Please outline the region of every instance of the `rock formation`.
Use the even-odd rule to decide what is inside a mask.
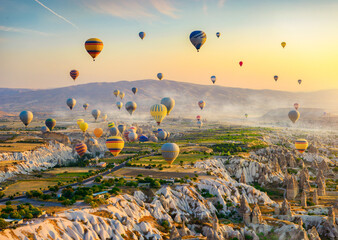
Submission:
[[[307,207],[307,198],[306,193],[307,192],[303,191],[301,197],[301,206],[303,207]]]
[[[330,224],[334,225],[336,224],[335,219],[335,213],[332,206],[331,208],[330,206],[328,213],[328,220]]]
[[[242,172],[240,180],[240,183],[246,184],[246,178],[243,170]]]
[[[239,211],[242,216],[243,220],[243,222],[247,225],[251,223],[251,209],[247,201],[245,196],[242,195],[241,198],[240,207]]]
[[[292,220],[291,219],[293,215],[291,210],[291,206],[289,202],[288,203],[287,199],[284,199],[284,200],[280,209],[280,215],[285,215],[288,220]]]
[[[313,194],[313,199],[312,200],[315,205],[318,205],[318,201],[319,203],[318,199],[319,200],[317,192],[317,189],[314,189]]]
[[[251,213],[251,222],[254,224],[259,224],[263,221],[260,209],[257,203],[256,203]]]
[[[325,196],[326,194],[326,185],[324,180],[320,181],[318,183],[318,195],[321,196]]]
[[[287,199],[290,200],[294,200],[298,194],[298,189],[299,191],[298,184],[298,183],[294,175],[292,175],[288,178],[287,183],[286,191],[287,193]]]
[[[321,239],[317,231],[315,226],[313,226],[309,231],[308,229],[309,240],[321,240]]]
[[[309,191],[311,188],[309,181],[309,176],[310,178],[309,174],[308,169],[304,166],[300,173],[299,178],[299,186],[301,190],[304,190]]]

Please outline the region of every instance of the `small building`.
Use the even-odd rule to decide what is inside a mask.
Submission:
[[[103,192],[94,193],[93,195],[94,197],[100,195],[107,193],[109,192],[107,191],[101,191]]]
[[[23,223],[23,219],[4,219],[6,222],[12,225],[17,224],[22,224]]]
[[[149,188],[150,187],[150,183],[140,183],[139,182],[138,187],[144,187]]]
[[[107,164],[105,163],[107,162],[100,162],[95,165],[98,167],[100,167],[105,168]]]

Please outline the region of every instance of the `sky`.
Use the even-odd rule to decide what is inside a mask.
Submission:
[[[50,88],[70,86],[74,84],[69,75],[70,70],[77,69],[80,74],[75,84],[81,84],[93,82],[114,82],[124,80],[156,79],[157,73],[162,72],[165,79],[202,84],[212,84],[209,77],[214,74],[217,78],[217,85],[231,87],[293,91],[314,91],[338,88],[338,1],[334,0],[254,0],[83,0],[1,0],[0,11],[0,69],[0,87],[19,88]],[[94,63],[84,48],[84,41],[93,37],[101,39],[104,44],[103,50]],[[195,30],[203,30],[207,35],[207,40],[198,53],[189,41],[189,34]],[[137,34],[143,30],[147,35],[142,41]],[[273,80],[274,74],[279,76],[278,83]],[[284,49],[280,46],[283,40],[287,44]],[[216,38],[216,32],[220,32],[222,37]],[[297,84],[298,79],[302,79],[302,85]],[[243,66],[239,67],[239,61],[243,61]]]

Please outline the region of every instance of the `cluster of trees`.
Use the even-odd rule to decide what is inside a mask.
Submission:
[[[39,208],[35,207],[29,203],[21,204],[16,206],[12,206],[10,201],[9,201],[7,202],[6,203],[6,207],[1,210],[1,214],[0,217],[4,219],[12,218],[13,219],[21,219],[23,218],[28,219],[32,219],[33,217],[37,217],[41,215],[43,213],[42,212]]]
[[[234,143],[222,143],[220,144],[216,144],[210,147],[214,150],[212,151],[219,153],[224,156],[229,155],[227,156],[232,155],[239,152],[246,152],[247,150],[248,149],[243,149],[243,145]]]

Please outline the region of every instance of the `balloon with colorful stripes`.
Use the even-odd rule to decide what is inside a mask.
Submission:
[[[297,139],[295,143],[295,147],[297,151],[298,150],[300,153],[304,153],[308,146],[308,143],[306,139]]]
[[[152,116],[157,123],[159,126],[160,124],[167,114],[167,109],[165,105],[161,104],[154,104],[150,109],[151,116]]]
[[[52,131],[56,125],[56,120],[51,118],[47,118],[49,119],[46,119],[45,124],[48,128],[51,132]]]
[[[96,38],[89,38],[85,43],[85,48],[90,55],[93,59],[94,62],[95,60],[95,59],[101,52],[103,48],[103,43],[100,39]]]
[[[81,142],[81,143],[76,144],[75,149],[79,156],[81,157],[85,154],[87,150],[87,146],[86,144]]]
[[[122,138],[118,136],[111,136],[113,137],[109,137],[106,141],[106,145],[108,149],[115,157],[119,155],[119,154],[122,150],[124,147],[124,142]]]
[[[199,106],[202,111],[203,109],[204,108],[206,104],[205,101],[201,100],[198,102],[198,106]]]
[[[205,33],[205,32],[198,30],[197,31],[193,31],[190,35],[190,40],[194,47],[196,48],[197,52],[199,52],[199,50],[206,41],[207,37]]]
[[[71,78],[75,81],[76,79],[79,75],[79,71],[74,69],[75,70],[71,70],[70,73]]]

